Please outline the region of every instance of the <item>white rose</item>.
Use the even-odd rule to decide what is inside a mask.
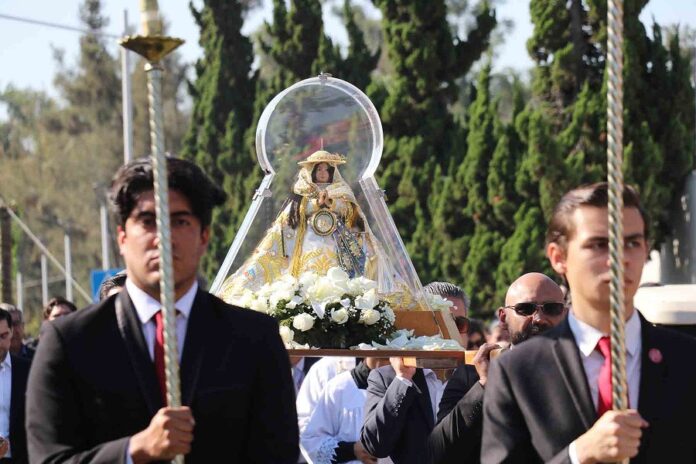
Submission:
[[[351,300],[349,298],[345,298],[341,300],[340,299],[340,304],[345,308],[349,308],[351,304]]]
[[[318,318],[323,319],[325,315],[325,310],[326,302],[313,302],[311,305],[315,314],[316,314]]]
[[[393,309],[389,306],[387,306],[383,308],[382,317],[387,320],[390,324],[394,324],[396,318]]]
[[[317,281],[307,289],[307,295],[310,300],[314,302],[319,302],[323,301],[334,302],[340,299],[346,291],[345,289],[338,286],[331,279],[324,277],[317,279]]]
[[[314,317],[306,313],[302,313],[294,317],[292,324],[294,328],[301,331],[305,331],[309,330],[313,327],[314,323]]]
[[[347,310],[345,308],[341,308],[341,309],[331,311],[331,317],[332,321],[337,323],[338,324],[343,324],[347,322],[349,318],[349,314]]]
[[[349,276],[344,270],[339,267],[331,267],[327,272],[326,276],[335,282],[341,282],[349,280]]]
[[[271,308],[275,309],[278,303],[282,300],[288,300],[288,301],[292,299],[294,295],[294,291],[290,289],[282,289],[273,293],[269,298]]]
[[[301,296],[295,295],[290,300],[286,305],[286,308],[291,309],[295,309],[298,304],[300,304],[305,300]]]
[[[309,287],[315,283],[319,277],[317,274],[310,272],[304,272],[299,278],[298,280],[300,285],[306,288]]]
[[[250,308],[251,309],[260,312],[264,313],[268,313],[269,309],[267,301],[265,298],[258,298],[252,302]]]
[[[355,304],[356,308],[363,310],[369,309],[373,309],[379,302],[379,300],[375,289],[371,289],[362,295],[357,297],[355,300]]]
[[[272,295],[273,291],[272,287],[268,284],[264,284],[260,289],[255,292],[255,296],[259,299],[262,300],[267,301],[271,295]]]
[[[251,308],[252,305],[255,299],[255,295],[250,290],[246,289],[243,293],[235,298],[231,303],[235,305],[244,308]]]
[[[373,309],[366,309],[361,311],[359,321],[360,322],[366,325],[372,325],[378,322],[381,316],[379,312]]]
[[[356,296],[364,293],[372,289],[377,289],[377,282],[373,280],[361,276],[356,278],[352,279],[348,282],[348,287],[350,294]]]
[[[279,332],[282,339],[285,344],[287,344],[293,341],[294,337],[294,331],[288,327],[286,326],[281,325],[279,329]]]

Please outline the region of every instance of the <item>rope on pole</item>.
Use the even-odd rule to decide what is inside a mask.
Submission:
[[[162,306],[164,326],[164,349],[167,405],[171,407],[181,407],[181,400],[175,302],[174,282],[172,256],[169,199],[169,193],[166,156],[164,152],[164,143],[161,89],[161,79],[162,69],[159,63],[148,63],[146,68],[148,79],[150,130],[155,202],[159,257],[160,281],[160,302]],[[183,464],[183,455],[177,455],[174,462]]]
[[[166,398],[168,407],[181,407],[178,348],[176,328],[176,314],[171,239],[169,197],[167,162],[164,150],[163,113],[161,92],[162,68],[160,64],[163,58],[183,43],[183,40],[171,37],[162,36],[162,27],[158,9],[157,0],[141,0],[140,5],[143,35],[125,38],[120,42],[122,46],[137,53],[145,58],[148,63],[145,68],[148,76],[148,91],[151,146],[158,243],[160,276],[160,302],[162,306],[164,325],[164,343]],[[183,455],[177,455],[173,461],[178,464],[183,464],[184,460]]]
[[[610,283],[612,376],[613,409],[622,410],[627,408],[627,388],[625,364],[625,338],[624,334],[625,318],[624,283],[624,274],[623,197],[624,184],[622,167],[623,161],[623,0],[608,0],[608,38],[607,43],[608,101],[607,107],[608,125],[608,151],[607,156],[608,178],[609,244],[611,278]]]

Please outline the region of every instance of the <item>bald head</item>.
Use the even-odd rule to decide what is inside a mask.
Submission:
[[[507,292],[505,302],[505,306],[512,306],[521,302],[562,302],[564,298],[562,290],[554,281],[544,274],[534,272],[525,274],[520,277],[512,283]]]
[[[541,309],[545,303],[563,303],[564,298],[562,290],[553,280],[541,273],[529,273],[520,277],[511,284],[506,295],[505,306],[498,310],[500,323],[505,325],[509,332],[512,344],[517,345],[530,337],[541,333],[557,325],[566,315],[565,309],[559,314],[551,310]],[[537,306],[532,315],[521,307],[518,313],[516,305],[530,303]]]

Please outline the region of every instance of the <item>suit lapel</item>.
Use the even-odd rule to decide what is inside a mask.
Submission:
[[[596,417],[596,410],[592,402],[591,395],[587,379],[577,346],[568,322],[567,317],[561,323],[558,329],[558,335],[553,348],[553,354],[567,390],[571,397],[578,414],[582,421],[585,428],[589,429],[595,421]]]
[[[206,337],[212,337],[215,335],[205,331],[213,330],[216,326],[213,316],[212,306],[207,293],[199,290],[196,296],[189,316],[181,360],[181,366],[180,370],[181,376],[182,405],[191,405],[198,380],[200,375],[200,371],[204,353],[204,343]]]
[[[114,301],[118,327],[140,388],[146,401],[150,415],[154,415],[163,405],[160,395],[160,390],[157,380],[153,361],[151,360],[141,327],[141,323],[133,306],[127,291],[122,291],[116,297]]]
[[[17,424],[17,420],[23,417],[23,411],[19,411],[24,405],[23,397],[25,396],[26,384],[22,379],[26,379],[26,373],[22,372],[23,366],[17,361],[15,356],[8,353],[11,358],[12,365],[11,372],[11,387],[10,410],[10,414],[9,418],[10,424],[10,435],[17,436],[16,430],[25,426],[21,422]]]
[[[649,352],[654,349],[660,352],[662,347],[657,332],[651,324],[640,315],[641,323],[641,336],[642,342],[641,365],[638,410],[641,416],[650,424],[658,424],[661,411],[663,411],[663,403],[665,399],[663,386],[667,375],[667,364],[662,360],[655,362],[650,359]],[[648,427],[643,432],[639,454],[644,456],[651,439],[652,428]]]
[[[417,369],[413,379],[414,382],[420,391],[418,398],[418,402],[421,409],[426,418],[427,424],[431,431],[434,427],[434,420],[432,407],[430,398],[430,394],[426,379],[422,369]]]

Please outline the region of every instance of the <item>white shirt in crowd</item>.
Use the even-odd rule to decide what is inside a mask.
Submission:
[[[300,434],[303,431],[327,383],[334,377],[342,372],[349,371],[355,367],[355,358],[351,357],[324,357],[311,366],[300,388],[296,401],[296,405]]]
[[[437,420],[438,405],[444,392],[445,384],[437,378],[437,376],[431,369],[424,369],[423,372],[429,392],[434,421],[436,422]],[[398,376],[395,378],[405,383],[410,386],[414,385],[411,380]]]
[[[601,369],[604,363],[604,357],[596,348],[600,338],[609,334],[604,334],[595,328],[577,319],[571,310],[568,316],[568,321],[580,353],[595,409],[598,402],[598,380]],[[641,359],[642,346],[640,317],[635,309],[632,315],[625,324],[626,370],[629,405],[631,409],[637,409],[640,391]],[[572,464],[579,464],[576,449],[576,444],[574,440],[569,447],[569,454]]]
[[[11,357],[8,352],[5,358],[0,365],[0,436],[7,438],[10,442],[10,448],[4,457],[8,458],[11,457],[10,417],[11,398],[12,390],[12,370]]]
[[[335,450],[340,442],[359,442],[364,416],[364,408],[367,391],[358,389],[350,370],[339,374],[327,383],[301,436],[301,452],[309,464],[330,464],[335,456]],[[389,458],[378,460],[380,464],[393,463]],[[348,464],[361,464],[360,460],[351,460]]]

